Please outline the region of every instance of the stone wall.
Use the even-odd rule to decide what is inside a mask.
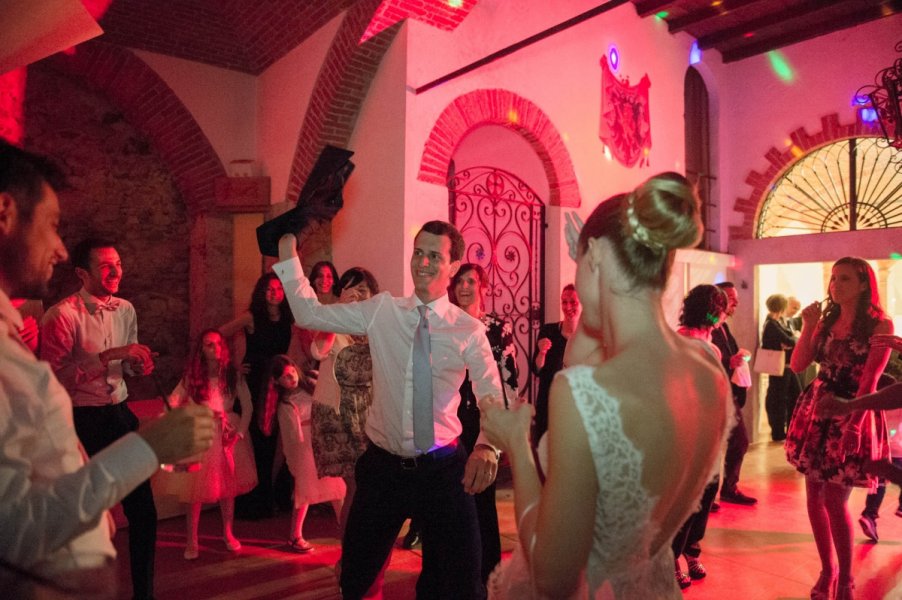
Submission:
[[[61,234],[68,248],[90,234],[107,237],[115,241],[123,263],[124,274],[119,295],[131,301],[138,312],[140,341],[160,353],[157,364],[158,377],[167,393],[177,382],[183,369],[189,341],[189,225],[187,209],[169,171],[154,151],[150,141],[125,120],[122,114],[103,97],[83,84],[44,65],[38,64],[29,68],[26,90],[25,115],[25,148],[53,157],[64,168],[70,188],[60,193],[62,213]],[[70,265],[61,265],[54,274],[50,303],[78,289],[79,283]],[[152,380],[131,381],[130,389],[132,398],[157,394]]]

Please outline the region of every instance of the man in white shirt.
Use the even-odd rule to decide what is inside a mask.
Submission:
[[[136,431],[140,422],[125,402],[128,394],[123,374],[146,375],[153,371],[153,357],[149,348],[138,343],[136,311],[131,303],[113,295],[118,291],[123,271],[119,254],[111,241],[98,238],[89,238],[76,245],[71,254],[71,261],[82,284],[82,289],[49,308],[42,321],[41,359],[47,360],[72,399],[75,430],[89,456],[93,456],[129,432]],[[148,600],[153,597],[153,577],[156,539],[157,517],[150,480],[143,482],[121,501],[129,526],[129,552],[134,599]]]
[[[46,160],[23,151],[0,139],[0,366],[0,551],[0,562],[41,577],[55,579],[71,587],[78,581],[99,589],[113,582],[108,566],[115,553],[111,540],[107,510],[155,472],[161,462],[173,463],[210,447],[213,433],[212,413],[205,406],[172,412],[126,436],[87,462],[74,431],[70,398],[46,362],[39,362],[18,334],[23,322],[9,298],[39,298],[45,294],[54,265],[67,259],[67,252],[57,232],[60,216],[58,199],[50,183],[60,179],[58,170]]]
[[[309,329],[368,336],[373,363],[373,400],[365,427],[371,444],[356,464],[357,489],[344,535],[340,582],[344,599],[362,598],[387,560],[404,519],[412,515],[421,526],[423,542],[423,568],[417,584],[417,597],[457,599],[483,598],[486,592],[480,576],[481,550],[473,496],[495,481],[498,452],[481,437],[469,458],[458,440],[462,428],[457,416],[460,386],[468,369],[476,397],[501,396],[500,382],[483,324],[449,302],[446,292],[451,278],[459,267],[465,245],[457,229],[443,221],[427,222],[415,238],[410,267],[415,293],[402,299],[383,292],[366,301],[347,304],[320,305],[300,266],[295,235],[284,235],[279,243],[280,262],[272,268],[280,277],[298,326]],[[425,325],[430,347],[425,374],[431,386],[431,415],[428,442],[424,442],[415,389],[422,376],[417,371],[417,331]]]

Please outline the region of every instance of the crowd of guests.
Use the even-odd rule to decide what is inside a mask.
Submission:
[[[118,292],[124,269],[114,241],[89,237],[68,253],[58,235],[60,173],[46,160],[0,141],[0,405],[2,453],[0,457],[0,557],[5,565],[82,590],[108,586],[112,549],[106,511],[121,500],[128,523],[133,597],[152,598],[157,517],[149,479],[162,463],[158,493],[174,494],[186,507],[185,560],[199,557],[199,514],[204,503],[219,503],[224,547],[238,553],[234,518],[265,519],[279,507],[279,475],[288,473],[291,516],[286,548],[299,554],[313,551],[303,529],[310,504],[332,503],[343,548],[337,571],[343,598],[378,598],[394,542],[406,519],[424,547],[417,596],[433,598],[623,597],[674,598],[707,572],[700,559],[708,518],[721,502],[751,506],[758,502],[737,486],[749,441],[742,411],[751,382],[750,352],[739,346],[727,323],[741,299],[730,282],[695,286],[683,300],[677,332],[663,318],[662,296],[676,249],[695,246],[702,231],[697,197],[685,177],[663,173],[599,204],[584,223],[572,218],[566,227],[577,276],[561,293],[563,320],[541,326],[529,365],[539,387],[535,404],[524,402],[510,322],[484,308],[490,282],[482,266],[463,262],[464,240],[452,224],[430,220],[415,236],[410,262],[414,293],[402,298],[381,291],[373,273],[356,266],[341,274],[328,262],[317,263],[304,275],[296,232],[279,239],[279,261],[254,286],[249,307],[233,321],[201,332],[163,416],[141,425],[128,406],[126,376],[151,375],[156,353],[139,342],[136,311]],[[873,270],[862,259],[846,257],[833,264],[827,300],[801,308],[797,299],[771,295],[760,348],[786,353],[783,370],[769,376],[765,408],[774,441],[785,441],[786,458],[805,476],[808,514],[822,567],[810,597],[847,599],[853,596],[850,490],[857,486],[871,489],[860,524],[873,541],[886,479],[900,481],[900,452],[892,466],[884,411],[898,423],[902,383],[876,389],[892,348],[902,347],[881,307]],[[510,460],[520,543],[509,561],[502,562],[494,483],[502,450]],[[78,291],[47,310],[40,323],[24,320],[14,301],[44,296],[54,265],[70,259],[82,284]],[[799,381],[814,362],[820,367],[812,381]]]

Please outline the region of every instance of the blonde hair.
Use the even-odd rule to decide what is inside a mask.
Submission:
[[[699,202],[690,183],[683,176],[673,172],[666,172],[651,177],[629,193],[615,196],[601,203],[588,218],[580,234],[578,249],[580,255],[586,251],[589,238],[606,238],[611,242],[621,266],[634,287],[650,287],[662,290],[668,278],[675,249],[695,246],[701,237],[702,229]]]

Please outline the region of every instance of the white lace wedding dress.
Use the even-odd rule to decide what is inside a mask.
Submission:
[[[592,367],[574,366],[561,372],[567,379],[587,432],[598,482],[603,482],[603,492],[598,494],[592,546],[585,569],[582,584],[573,597],[597,600],[622,600],[681,599],[682,594],[675,581],[673,556],[669,543],[662,544],[655,554],[651,555],[651,546],[658,533],[657,526],[649,520],[658,499],[649,496],[641,483],[643,455],[623,433],[619,402],[595,382]],[[488,585],[489,598],[500,600],[524,600],[538,597],[532,585],[530,571],[522,546],[518,544],[511,559],[502,563],[491,576]]]

